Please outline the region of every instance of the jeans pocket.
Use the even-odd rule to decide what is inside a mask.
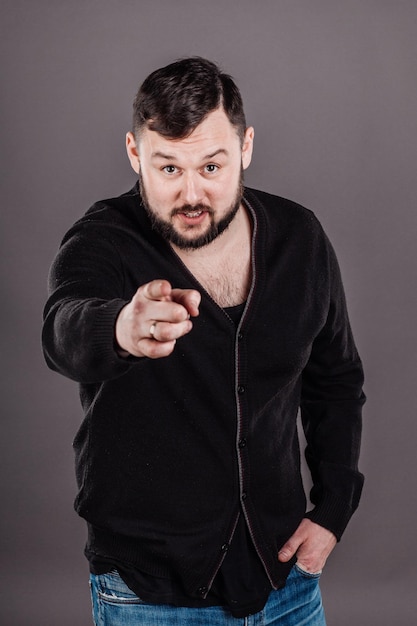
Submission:
[[[297,562],[294,566],[295,571],[297,571],[300,575],[310,579],[319,579],[322,573],[322,570],[321,570],[317,572],[310,572],[306,570]]]
[[[95,581],[96,585],[96,590],[99,600],[109,604],[120,604],[124,605],[131,604],[143,604],[142,600],[127,586],[117,572],[112,572],[107,574],[92,575],[92,577]]]

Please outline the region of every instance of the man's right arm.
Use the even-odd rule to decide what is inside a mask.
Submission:
[[[168,355],[173,349],[176,339],[190,330],[192,325],[189,316],[197,315],[200,296],[197,291],[173,289],[166,280],[158,280],[141,286],[135,294],[126,296],[124,271],[120,256],[111,241],[100,235],[95,226],[88,236],[88,226],[81,229],[75,228],[68,234],[52,266],[49,279],[49,298],[45,306],[42,339],[45,358],[50,368],[80,383],[95,383],[115,378],[125,373],[142,356],[156,358]],[[156,323],[153,339],[150,334],[151,326]],[[124,353],[131,358],[122,358]]]

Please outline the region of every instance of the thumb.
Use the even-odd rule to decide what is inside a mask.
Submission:
[[[278,553],[278,557],[281,562],[288,562],[296,553],[301,543],[300,541],[297,541],[296,535],[293,535],[283,546]]]
[[[172,289],[171,285],[167,280],[161,279],[157,279],[147,283],[138,289],[137,294],[141,294],[145,296],[146,299],[156,301],[167,301],[171,300],[171,295]]]

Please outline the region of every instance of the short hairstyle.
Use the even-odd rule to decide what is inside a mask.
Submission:
[[[246,128],[246,123],[241,94],[232,77],[222,72],[216,64],[201,57],[190,57],[181,59],[155,71],[148,76],[140,87],[133,104],[133,131],[137,138],[144,127],[157,132],[161,135],[170,139],[181,139],[190,135],[197,126],[213,111],[222,106],[231,124],[235,127],[242,143]]]

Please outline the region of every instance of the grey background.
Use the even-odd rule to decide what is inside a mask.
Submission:
[[[75,487],[71,442],[82,417],[75,384],[47,370],[41,355],[39,338],[48,269],[64,231],[97,199],[121,193],[135,182],[124,152],[124,133],[129,130],[132,100],[138,85],[150,71],[182,55],[201,54],[219,62],[239,83],[245,100],[248,120],[256,129],[254,161],[246,177],[247,184],[297,200],[315,211],[335,245],[342,268],[354,332],[368,374],[362,466],[367,479],[361,506],[329,562],[321,582],[330,626],[409,626],[416,623],[416,410],[416,226],[417,100],[416,77],[417,39],[417,5],[416,1],[254,0],[195,2],[191,0],[93,1],[2,0],[1,7],[2,96],[1,317],[2,350],[1,395],[1,584],[0,623],[9,626],[90,625],[86,562],[82,553],[85,536],[84,524],[72,510]]]

